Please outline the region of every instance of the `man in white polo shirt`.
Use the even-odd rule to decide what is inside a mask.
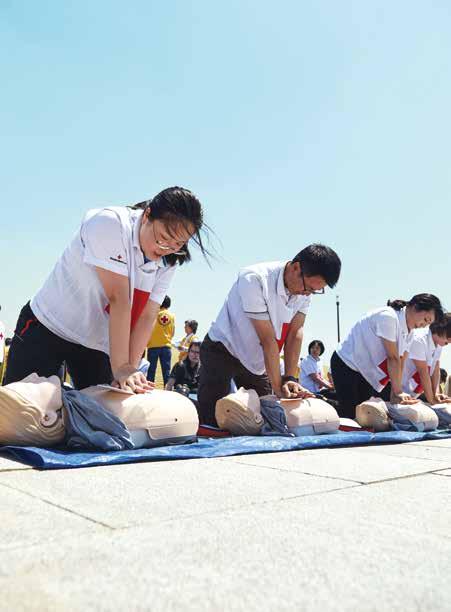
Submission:
[[[303,327],[312,294],[322,294],[326,285],[333,288],[340,277],[341,263],[338,255],[325,245],[313,244],[300,251],[292,261],[259,263],[241,270],[216,320],[212,325],[201,346],[201,365],[198,398],[201,423],[216,425],[215,410],[216,401],[229,393],[231,380],[239,387],[255,389],[260,396],[273,392],[280,397],[307,397],[313,395],[301,387],[296,376],[303,334]],[[285,376],[280,374],[279,352],[284,348]]]

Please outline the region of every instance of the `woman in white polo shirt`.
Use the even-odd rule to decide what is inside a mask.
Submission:
[[[320,340],[313,340],[308,347],[308,355],[299,363],[300,369],[300,383],[302,387],[315,394],[321,393],[325,390],[330,391],[334,389],[333,385],[323,377],[323,364],[321,357],[325,350],[324,343]]]
[[[355,418],[355,407],[372,396],[377,396],[393,403],[410,402],[414,401],[409,394],[404,393],[402,389],[402,359],[408,348],[412,330],[428,326],[436,320],[443,319],[443,311],[439,299],[431,294],[415,295],[409,302],[398,300],[391,302],[385,307],[367,313],[353,327],[347,337],[332,355],[331,362],[331,369],[341,417]]]
[[[440,360],[442,348],[451,342],[451,313],[446,313],[442,322],[438,321],[431,324],[430,328],[416,331],[410,344],[408,356],[405,363],[403,374],[403,391],[417,397],[424,393],[426,401],[430,404],[435,404],[443,402],[450,403],[451,399],[440,393]]]
[[[20,313],[9,355],[5,384],[20,380],[32,372],[47,377],[57,372],[64,360],[77,389],[102,383],[111,383],[124,389],[142,393],[153,386],[137,368],[147,343],[160,305],[166,295],[176,267],[190,260],[188,242],[191,238],[205,254],[200,232],[203,225],[202,207],[196,196],[188,190],[180,187],[171,187],[162,191],[152,199],[130,207],[111,207],[89,211],[72,241],[65,250],[42,287]]]

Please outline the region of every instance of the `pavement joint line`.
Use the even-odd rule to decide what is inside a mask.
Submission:
[[[103,527],[109,530],[114,531],[115,527],[103,522],[82,514],[76,511],[56,503],[44,498],[42,498],[27,491],[25,491],[17,487],[0,482],[0,486],[7,488],[11,490],[17,491],[32,498],[64,511],[95,524],[95,525]]]
[[[334,480],[342,480],[342,481],[355,483],[359,485],[366,486],[410,478],[412,478],[429,474],[436,474],[441,471],[445,471],[451,468],[442,468],[434,470],[428,470],[424,472],[419,472],[414,474],[410,474],[375,480],[367,482],[344,478],[337,476],[329,476],[315,473],[305,472],[298,470],[290,470],[286,468],[281,468],[270,466],[260,466],[242,461],[237,461],[237,463],[254,467],[260,467],[264,469],[269,469],[278,471],[282,471],[290,473],[298,473],[316,477],[327,478]]]
[[[341,480],[341,481],[354,483],[360,485],[367,484],[363,481],[360,481],[355,479],[343,478],[336,476],[332,476],[317,474],[312,473],[299,470],[292,470],[285,468],[277,468],[279,467],[261,465],[261,466],[252,463],[248,463],[245,461],[238,461],[234,462],[239,464],[264,469],[287,472],[288,473],[292,473],[303,474],[311,476],[318,477],[335,480]]]
[[[3,473],[13,472],[17,472],[28,471],[33,469],[35,468],[29,467],[25,468],[9,468],[1,469],[0,467],[0,475]]]

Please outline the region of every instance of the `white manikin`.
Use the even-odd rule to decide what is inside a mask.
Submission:
[[[255,390],[247,390],[241,388],[237,391],[217,401],[215,409],[215,414],[218,425],[236,435],[260,435],[264,422],[260,412],[260,399]],[[288,427],[296,436],[305,435],[310,435],[336,432],[339,428],[339,417],[334,408],[326,402],[318,398],[310,398],[305,400],[297,399],[282,399],[280,402],[285,412]]]
[[[420,431],[431,431],[438,427],[439,419],[434,409],[443,406],[429,406],[419,401],[413,404],[388,404],[380,398],[373,397],[368,400],[360,404],[356,408],[356,421],[363,427],[373,428],[375,432],[387,431],[393,428],[393,424],[400,420],[406,420],[410,422],[414,428]]]
[[[196,408],[190,400],[180,394],[168,391],[156,390],[143,394],[133,394],[99,386],[86,389],[81,392],[94,398],[106,409],[118,416],[128,428],[137,447],[161,445],[165,442],[170,443],[182,442],[197,435],[198,419]],[[62,406],[62,398],[60,382],[56,375],[46,378],[32,374],[19,382],[0,387],[0,445],[31,445],[47,447],[58,445],[63,442],[65,434]]]

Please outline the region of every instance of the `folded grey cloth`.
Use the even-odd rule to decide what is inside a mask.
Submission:
[[[129,431],[123,422],[117,417],[108,411],[97,401],[76,390],[69,390],[62,389],[63,411],[63,416],[66,432],[65,442],[67,447],[78,449],[112,451],[128,449],[133,449],[134,445]]]
[[[288,427],[285,413],[280,403],[276,397],[271,398],[261,398],[260,401],[261,414],[264,420],[264,423],[260,433],[265,436],[279,436],[294,437],[294,434],[290,432]]]

